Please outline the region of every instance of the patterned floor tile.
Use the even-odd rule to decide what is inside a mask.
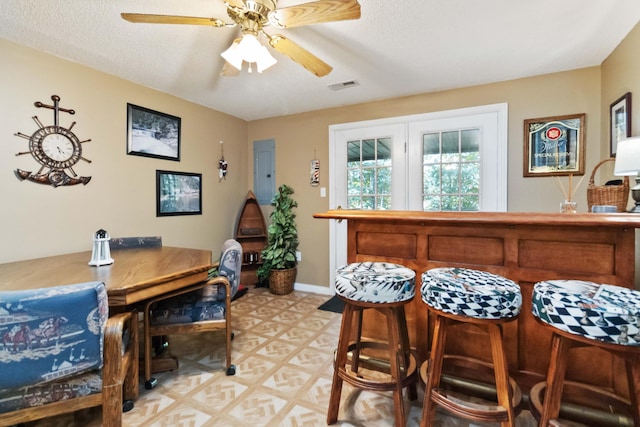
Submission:
[[[223,337],[213,334],[190,334],[170,337],[169,351],[179,359],[179,370],[155,374],[159,384],[154,390],[145,390],[141,384],[140,395],[133,410],[122,415],[124,427],[245,427],[317,427],[325,427],[333,371],[333,356],[340,328],[341,314],[316,309],[330,297],[297,291],[287,295],[272,295],[267,288],[251,288],[247,294],[233,303],[232,327],[235,337],[232,343],[232,361],[237,367],[236,376],[225,376]],[[392,427],[394,423],[392,393],[362,392],[344,383],[337,427]],[[30,423],[26,427],[99,427],[101,414],[99,408]],[[417,402],[404,401],[407,414],[407,427],[419,427],[421,415],[422,393],[419,389]],[[478,424],[448,416],[438,411],[432,426],[470,427]],[[518,418],[517,427],[534,427],[536,422],[526,410]]]

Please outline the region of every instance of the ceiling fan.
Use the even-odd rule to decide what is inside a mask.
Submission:
[[[121,13],[122,18],[132,23],[147,23],[201,25],[217,27],[240,27],[243,36],[234,41],[229,49],[222,53],[225,63],[221,74],[229,76],[238,74],[244,62],[249,64],[249,73],[254,62],[259,73],[277,62],[257,39],[263,36],[271,47],[303,66],[318,77],[324,76],[331,72],[332,67],[299,45],[280,34],[268,35],[263,28],[270,25],[280,29],[296,27],[320,23],[356,19],[360,19],[360,5],[357,0],[320,0],[278,9],[276,4],[278,0],[224,0],[228,15],[234,23],[227,23],[220,19],[213,18],[130,13]]]

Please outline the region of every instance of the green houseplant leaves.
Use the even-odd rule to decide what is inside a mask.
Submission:
[[[256,273],[260,282],[267,280],[271,269],[286,269],[295,267],[297,263],[296,258],[296,252],[299,244],[297,230],[295,222],[296,215],[293,210],[299,205],[291,196],[294,192],[292,188],[286,185],[281,185],[270,204],[275,207],[270,216],[271,222],[268,228],[268,241],[267,246],[262,252],[262,260],[263,264],[259,267]]]

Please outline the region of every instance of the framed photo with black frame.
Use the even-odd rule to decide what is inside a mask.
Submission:
[[[156,170],[156,216],[198,215],[202,214],[202,174],[160,170]]]
[[[524,177],[531,177],[573,175],[584,175],[585,155],[585,120],[586,114],[576,114],[524,120],[524,162],[523,173]]]
[[[631,136],[631,94],[629,91],[610,105],[610,156],[615,157],[617,150],[617,146],[618,142]]]
[[[176,161],[180,161],[180,142],[181,118],[128,103],[127,104],[127,154]]]

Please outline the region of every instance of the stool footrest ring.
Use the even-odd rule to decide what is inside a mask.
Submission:
[[[493,422],[508,421],[508,410],[499,404],[477,403],[464,400],[449,394],[449,391],[441,388],[432,389],[431,398],[433,402],[453,413],[465,418],[483,422]],[[476,365],[477,367],[487,371],[493,371],[493,364],[480,360],[462,356],[445,355],[444,360],[453,366],[462,366],[467,368],[471,365]],[[515,381],[509,376],[509,382],[512,394],[511,404],[516,414],[520,412],[522,401],[522,391]],[[428,376],[428,370],[429,360],[426,360],[420,367],[419,374],[423,382],[426,384]],[[442,379],[444,383],[446,376],[443,375]]]
[[[338,375],[345,381],[353,386],[372,391],[389,391],[397,389],[397,382],[390,377],[388,381],[379,379],[369,378],[365,378],[360,371],[356,372],[350,370],[352,361],[350,356],[348,365],[343,368],[338,368]],[[404,369],[402,381],[402,386],[405,387],[417,381],[417,365],[416,360],[413,354],[409,354],[408,362]],[[360,356],[359,362],[360,368],[365,368],[370,365],[380,373],[379,366],[386,366],[388,371],[389,361],[373,358]],[[360,344],[360,350],[369,349],[386,349],[385,344],[377,341],[362,341]],[[351,355],[356,348],[356,343],[349,344],[349,352]]]

